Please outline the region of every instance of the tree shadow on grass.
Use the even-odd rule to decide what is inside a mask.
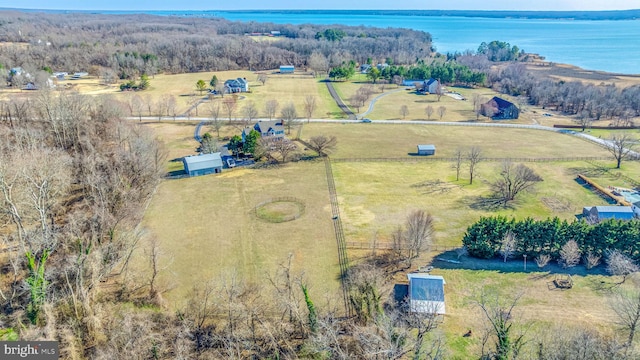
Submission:
[[[446,251],[434,256],[433,259],[429,265],[436,268],[445,269],[480,270],[493,271],[501,273],[524,273],[531,274],[530,280],[553,279],[555,275],[576,275],[580,276],[593,275],[607,275],[606,266],[601,265],[588,269],[581,265],[569,268],[564,268],[555,262],[550,262],[542,268],[538,267],[533,258],[527,258],[525,270],[525,262],[522,256],[518,258],[510,259],[505,262],[501,258],[485,259],[475,258],[468,256],[458,256],[456,250]]]
[[[480,196],[468,197],[462,200],[463,204],[468,205],[470,209],[485,211],[496,211],[508,209],[514,209],[514,205],[510,202],[506,204],[504,202],[502,199],[495,195],[489,195],[487,196]]]
[[[426,195],[433,194],[442,194],[451,192],[453,190],[462,189],[462,185],[441,181],[440,179],[436,179],[410,185],[412,188],[416,188],[420,189],[421,193]]]
[[[571,289],[558,286],[559,282],[569,279],[573,281],[572,276],[586,277],[580,286],[589,288],[597,293],[605,295],[613,292],[622,285],[618,277],[609,276],[606,270],[606,265],[602,264],[589,269],[581,265],[569,268],[565,268],[552,261],[540,269],[533,259],[527,259],[526,269],[524,258],[511,259],[505,262],[501,258],[485,259],[474,258],[469,256],[459,256],[455,249],[437,254],[428,265],[436,269],[451,269],[466,270],[487,271],[502,274],[517,273],[528,274],[527,280],[534,281],[545,281],[550,291],[562,291]]]

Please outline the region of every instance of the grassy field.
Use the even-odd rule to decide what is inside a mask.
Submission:
[[[149,234],[159,239],[162,250],[173,259],[163,276],[162,283],[176,286],[165,297],[178,304],[191,287],[204,280],[236,274],[249,281],[262,282],[293,254],[293,272],[303,272],[311,286],[312,298],[335,302],[339,290],[337,254],[323,164],[319,162],[301,162],[273,168],[225,170],[222,175],[163,181],[150,205],[143,223]],[[543,218],[555,216],[572,221],[584,206],[606,204],[605,200],[576,182],[576,174],[583,173],[603,185],[631,187],[620,174],[634,177],[640,172],[640,162],[623,162],[622,170],[613,169],[613,161],[601,160],[594,162],[575,161],[526,163],[544,178],[532,192],[524,194],[506,209],[489,206],[484,200],[490,192],[489,182],[496,178],[500,162],[480,162],[473,185],[469,185],[466,167],[457,182],[450,163],[445,161],[399,162],[332,162],[346,241],[368,244],[375,235],[378,242],[389,242],[391,232],[402,223],[410,210],[423,209],[435,216],[435,242],[439,249],[459,246],[466,228],[480,217],[490,215]],[[446,277],[447,316],[442,326],[451,358],[466,359],[480,351],[482,326],[481,315],[474,303],[482,289],[492,289],[504,296],[524,291],[516,314],[530,329],[531,337],[542,336],[550,326],[561,324],[598,328],[610,333],[612,313],[606,304],[608,294],[601,285],[616,280],[602,275],[602,269],[592,272],[576,271],[574,288],[568,291],[552,291],[547,287],[558,268],[538,270],[530,260],[528,272],[521,272],[521,259],[505,264],[466,258],[459,266],[433,259],[454,256],[447,252],[437,251],[417,259],[415,266],[433,264],[433,273]],[[338,136],[338,148],[331,158],[411,157],[417,143],[434,143],[437,148],[437,157],[451,157],[458,147],[481,146],[486,157],[524,157],[531,158],[585,156],[608,157],[608,153],[600,147],[572,136],[549,132],[524,129],[422,125],[346,124],[303,124],[302,139],[321,134]],[[193,139],[194,124],[166,122],[147,124],[167,146],[170,159],[192,154],[197,144]],[[301,200],[306,208],[301,218],[290,222],[274,223],[257,218],[254,207],[267,199],[290,195]],[[267,218],[279,218],[301,209],[288,203],[266,206]],[[349,250],[350,259],[356,262],[367,250]],[[239,130],[231,126],[224,126],[220,136],[230,136]],[[471,328],[475,335],[467,339],[461,336]],[[406,281],[404,273],[399,273],[395,281]]]
[[[338,139],[337,151],[331,156],[335,158],[405,157],[411,153],[417,153],[417,144],[434,144],[437,150],[436,157],[452,157],[457,148],[481,147],[485,157],[555,157],[608,156],[606,149],[569,135],[537,130],[460,126],[387,124],[361,123],[339,125],[314,123],[305,124],[301,133],[301,138],[306,139],[319,134],[336,135]]]
[[[490,193],[489,183],[496,178],[500,164],[495,162],[480,163],[473,185],[469,185],[467,172],[463,173],[459,181],[455,181],[455,172],[447,162],[412,163],[333,163],[334,174],[341,205],[345,231],[349,241],[369,243],[374,235],[382,242],[391,242],[390,237],[393,230],[403,223],[409,212],[420,208],[434,215],[436,234],[436,243],[442,246],[459,246],[466,228],[482,216],[501,215],[520,218],[526,217],[543,218],[557,216],[561,218],[571,220],[582,211],[582,207],[592,205],[607,205],[606,201],[577,183],[575,169],[590,166],[585,163],[541,163],[527,164],[544,179],[533,192],[525,194],[507,208],[490,206],[485,199]]]
[[[550,288],[549,284],[555,277],[554,271],[540,271],[533,262],[528,264],[528,271],[524,273],[522,260],[513,260],[495,270],[484,270],[487,264],[477,260],[463,258],[462,268],[453,268],[446,263],[438,261],[433,262],[434,267],[433,274],[441,275],[446,279],[445,292],[447,314],[443,326],[449,352],[447,359],[463,359],[476,358],[481,351],[481,339],[484,327],[482,314],[476,303],[482,292],[498,294],[503,301],[511,299],[518,294],[522,294],[513,315],[517,330],[526,329],[526,337],[529,341],[526,347],[535,348],[537,340],[547,338],[551,328],[559,326],[596,329],[606,334],[611,334],[615,326],[612,322],[615,316],[608,303],[608,297],[612,294],[610,289],[618,279],[598,275],[595,269],[593,274],[573,275],[574,285],[572,289],[564,291]],[[473,330],[473,337],[462,337],[469,330]],[[558,269],[557,265],[548,267]]]
[[[338,262],[323,164],[318,162],[300,164],[260,170],[237,169],[218,175],[165,181],[161,184],[146,213],[143,223],[151,235],[157,238],[164,253],[170,254],[172,261],[162,280],[166,284],[173,284],[178,287],[167,295],[170,301],[177,302],[195,285],[204,281],[235,273],[242,279],[266,285],[267,274],[273,274],[281,263],[285,263],[289,254],[293,254],[293,273],[303,273],[309,284],[313,298],[321,302],[336,293],[339,288],[338,275]],[[271,223],[257,218],[254,212],[255,206],[270,199],[284,196],[294,196],[305,204],[305,214],[297,220],[280,223]]]

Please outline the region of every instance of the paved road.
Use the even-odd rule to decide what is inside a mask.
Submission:
[[[330,94],[336,103],[339,107],[348,117],[348,118],[353,120],[357,119],[357,118],[356,114],[352,112],[339,96],[333,86],[332,82],[327,79],[325,81]]]
[[[373,124],[404,125],[450,126],[486,127],[505,128],[518,128],[548,131],[567,134],[567,135],[579,137],[598,144],[604,147],[610,147],[610,141],[583,133],[560,128],[556,128],[540,125],[492,123],[458,122],[425,121],[417,120],[372,120],[370,124],[362,124],[362,126],[369,126]],[[361,120],[349,119],[345,120],[323,119],[312,119],[308,120],[300,119],[296,122],[335,123],[361,123]],[[162,117],[162,121],[170,122],[181,121],[196,121],[201,122],[211,120],[207,118],[200,118],[172,117]],[[142,117],[142,120],[155,122],[159,121],[157,117]],[[632,157],[640,158],[640,153],[636,151],[629,151]],[[140,121],[139,117],[127,117],[128,120]],[[270,120],[269,119],[255,119],[256,121],[265,120]],[[228,119],[222,119],[220,120],[228,121]],[[234,121],[241,119],[233,119]]]

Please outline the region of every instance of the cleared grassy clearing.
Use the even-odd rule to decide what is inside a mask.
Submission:
[[[478,270],[450,269],[437,267],[443,262],[435,262],[436,268],[432,273],[446,278],[445,293],[448,314],[443,325],[452,359],[465,359],[472,358],[481,351],[481,336],[483,332],[483,315],[475,303],[482,291],[498,293],[503,299],[512,298],[519,293],[523,294],[516,309],[514,321],[529,329],[526,337],[535,343],[535,339],[539,339],[549,335],[550,328],[557,326],[583,327],[596,329],[610,335],[614,326],[615,315],[609,306],[607,297],[612,293],[604,289],[607,284],[611,285],[615,279],[599,275],[573,275],[574,287],[568,291],[549,290],[548,283],[553,280],[555,275],[538,270],[533,263],[527,266],[535,272],[521,272],[523,261],[512,261],[506,265],[519,270],[495,271],[482,270],[482,264],[478,264]],[[474,336],[466,338],[461,335],[471,329]]]
[[[527,164],[542,176],[544,181],[538,184],[534,192],[524,194],[507,208],[491,206],[485,199],[491,192],[488,183],[497,178],[500,163],[488,162],[480,164],[473,185],[468,185],[468,175],[464,169],[460,181],[455,181],[455,171],[447,162],[409,163],[366,163],[333,163],[334,175],[339,196],[347,240],[368,243],[376,232],[379,241],[389,242],[392,231],[404,222],[409,212],[416,209],[424,209],[435,217],[436,243],[443,246],[459,246],[466,228],[482,216],[501,215],[518,218],[531,217],[537,218],[558,217],[570,220],[580,213],[583,206],[607,204],[605,200],[576,183],[573,168],[590,165],[581,162],[571,163],[541,163]]]
[[[596,145],[569,135],[537,130],[462,126],[384,124],[366,123],[346,124],[342,125],[313,123],[305,124],[300,137],[306,139],[319,134],[336,135],[338,139],[337,151],[331,156],[335,158],[405,157],[409,154],[416,153],[418,144],[436,144],[436,157],[452,157],[458,147],[466,149],[472,146],[482,147],[484,157],[531,157],[535,158],[558,157],[610,156],[606,150]]]
[[[252,87],[252,94],[246,94],[246,100],[240,101],[238,105],[239,112],[236,115],[241,116],[241,110],[247,100],[252,100],[256,105],[261,117],[264,117],[264,109],[265,103],[269,100],[277,100],[279,104],[279,108],[276,116],[280,116],[280,110],[289,103],[293,103],[300,118],[305,118],[304,107],[304,101],[307,96],[316,96],[316,109],[313,114],[312,118],[326,118],[330,112],[330,118],[339,118],[340,111],[336,104],[330,97],[325,85],[320,78],[314,78],[308,75],[268,73],[268,79],[264,86],[260,83]]]
[[[237,169],[217,175],[166,181],[161,184],[146,213],[142,224],[160,241],[160,248],[174,259],[163,276],[162,282],[174,284],[178,287],[167,295],[170,300],[178,302],[194,286],[204,281],[235,273],[242,279],[265,284],[267,274],[273,274],[280,263],[285,263],[289,254],[293,254],[293,273],[303,273],[310,285],[312,296],[321,302],[336,293],[339,288],[338,275],[338,262],[329,206],[323,164],[319,162],[259,170]],[[305,213],[297,220],[280,223],[272,223],[256,218],[254,211],[255,206],[273,197],[294,196],[305,202]]]

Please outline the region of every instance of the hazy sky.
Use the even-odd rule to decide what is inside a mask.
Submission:
[[[525,1],[503,0],[458,0],[454,1],[434,0],[285,0],[243,0],[239,1],[221,0],[115,0],[108,1],[68,0],[30,0],[14,1],[0,0],[0,7],[16,7],[23,8],[46,9],[87,10],[214,10],[269,9],[407,9],[488,10],[611,10],[640,9],[640,0],[547,0]]]

